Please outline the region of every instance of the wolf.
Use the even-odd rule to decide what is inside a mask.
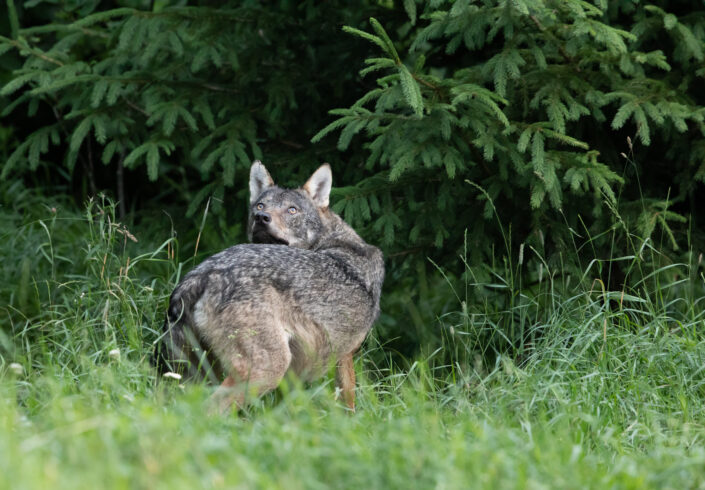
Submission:
[[[326,163],[316,170],[300,189],[286,189],[278,187],[263,164],[255,160],[250,169],[250,207],[247,236],[252,243],[233,246],[208,258],[184,276],[171,295],[158,354],[160,369],[180,372],[194,378],[225,379],[213,395],[214,411],[227,412],[233,403],[242,408],[249,393],[259,396],[275,388],[289,371],[309,382],[321,376],[332,362],[336,362],[336,384],[347,406],[354,411],[355,375],[353,357],[379,315],[379,304],[385,269],[382,252],[366,242],[338,215],[329,209],[329,196],[332,184],[331,167]]]

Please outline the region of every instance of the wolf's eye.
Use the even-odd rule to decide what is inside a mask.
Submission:
[[[256,209],[258,210],[262,210],[264,207],[263,203],[259,203],[256,205]]]
[[[289,215],[290,214],[296,214],[297,212],[298,211],[296,207],[292,206],[288,208]]]

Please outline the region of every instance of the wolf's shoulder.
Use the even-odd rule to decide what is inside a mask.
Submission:
[[[260,261],[268,258],[275,259],[309,259],[315,254],[309,250],[276,244],[239,244],[228,248],[217,253],[207,259],[217,263],[238,262],[254,260]]]
[[[337,285],[347,284],[359,286],[368,291],[374,287],[368,270],[369,266],[365,266],[366,261],[356,254],[340,253],[340,248],[323,251],[314,251],[281,245],[259,244],[242,244],[230,247],[206,259],[188,274],[187,278],[206,277],[214,275],[227,277],[229,281],[251,280],[256,277],[262,280],[266,278],[289,283],[308,283],[320,281],[332,281]]]
[[[308,250],[281,245],[261,244],[241,244],[230,247],[207,258],[193,270],[203,272],[207,270],[221,270],[225,271],[236,269],[276,269],[306,267],[326,266],[331,263],[331,258],[326,255]]]

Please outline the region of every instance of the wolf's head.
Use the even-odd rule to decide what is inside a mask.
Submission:
[[[254,161],[250,173],[250,209],[248,235],[251,242],[258,243],[281,244],[311,250],[317,243],[324,229],[323,217],[328,212],[329,198],[332,182],[331,167],[326,163],[313,173],[304,186],[298,189],[283,189],[275,185],[269,173],[260,161]]]

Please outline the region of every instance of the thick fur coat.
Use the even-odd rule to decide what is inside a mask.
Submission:
[[[283,189],[276,186],[261,162],[254,162],[250,176],[250,211],[248,234],[254,243],[234,246],[208,258],[186,275],[171,296],[160,355],[162,367],[196,376],[208,375],[215,379],[226,378],[215,396],[219,410],[226,410],[231,403],[244,404],[248,393],[261,394],[276,387],[289,370],[308,380],[320,376],[331,361],[337,361],[339,386],[348,405],[354,408],[354,375],[352,355],[360,346],[378,315],[384,268],[381,250],[367,243],[328,206],[332,177],[327,164],[318,169],[301,189]]]

